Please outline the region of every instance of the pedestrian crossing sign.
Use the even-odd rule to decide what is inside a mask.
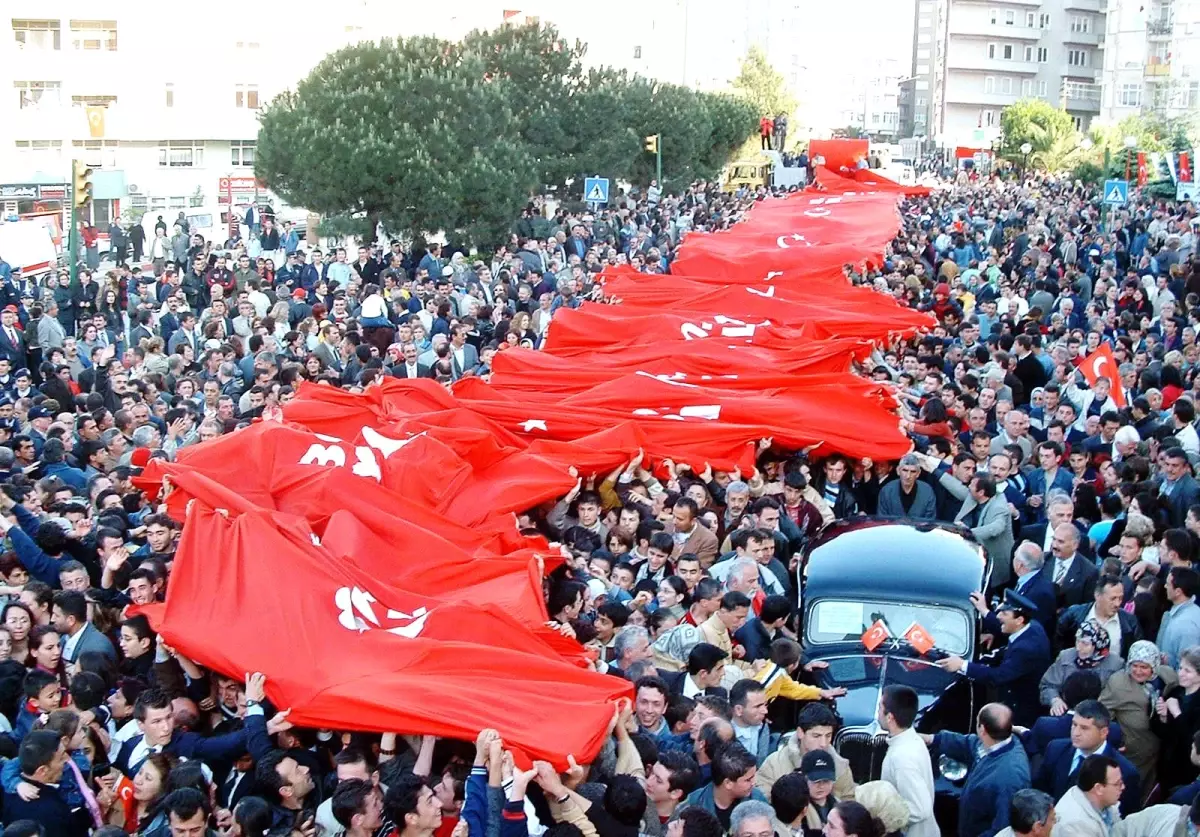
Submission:
[[[1110,205],[1125,205],[1128,201],[1128,181],[1124,180],[1107,180],[1104,185],[1103,196],[1103,203]]]
[[[600,204],[608,202],[609,188],[609,181],[607,178],[595,177],[590,177],[585,179],[584,191],[585,201],[589,203]]]

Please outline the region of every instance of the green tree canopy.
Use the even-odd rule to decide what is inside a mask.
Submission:
[[[1001,116],[1002,154],[1010,159],[1019,159],[1023,156],[1019,148],[1027,141],[1035,151],[1047,152],[1052,146],[1075,133],[1072,118],[1066,111],[1055,107],[1044,100],[1030,98],[1021,100],[1003,109]]]
[[[796,100],[787,87],[784,77],[770,64],[764,51],[759,46],[753,45],[742,60],[739,73],[732,83],[733,88],[754,105],[757,116],[773,116],[783,113],[790,116],[796,109]]]
[[[529,196],[542,188],[560,189],[559,195],[579,197],[587,174],[646,183],[654,163],[641,147],[644,135],[662,134],[664,177],[675,184],[716,176],[732,152],[754,131],[758,109],[743,97],[702,93],[605,68],[583,70],[584,45],[565,42],[553,28],[534,23],[471,33],[459,43],[424,37],[361,43],[328,55],[297,87],[273,100],[261,113],[255,173],[290,203],[313,210],[332,219],[324,228],[372,234],[378,220],[389,230],[415,236],[439,231],[488,247],[501,241]]]

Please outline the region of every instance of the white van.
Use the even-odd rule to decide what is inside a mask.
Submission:
[[[224,204],[215,206],[193,207],[182,210],[189,226],[189,235],[201,234],[207,242],[214,242],[214,247],[219,249],[229,237],[229,207]],[[148,242],[153,240],[155,236],[154,230],[160,215],[166,224],[168,239],[174,234],[174,224],[181,210],[146,211],[141,221]]]
[[[35,220],[21,220],[10,222],[0,222],[0,255],[12,268],[20,270],[23,276],[27,277],[39,275],[56,269],[58,264],[58,253],[54,243],[50,229],[43,222]]]

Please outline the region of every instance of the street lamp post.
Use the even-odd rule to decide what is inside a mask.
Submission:
[[[1030,142],[1025,142],[1020,146],[1020,150],[1023,156],[1022,171],[1022,180],[1024,180],[1027,173],[1027,164],[1029,155],[1032,150],[1032,146]]]

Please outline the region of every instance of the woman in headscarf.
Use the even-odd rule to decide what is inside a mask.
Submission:
[[[1085,620],[1078,629],[1074,646],[1063,650],[1042,677],[1040,685],[1041,703],[1048,707],[1051,715],[1060,717],[1068,708],[1060,693],[1063,684],[1068,676],[1075,671],[1082,670],[1094,671],[1098,675],[1103,686],[1113,674],[1123,669],[1123,662],[1120,657],[1111,653],[1109,632],[1094,620]]]
[[[1155,713],[1158,701],[1165,692],[1179,684],[1175,671],[1161,663],[1161,653],[1154,643],[1142,639],[1131,645],[1125,669],[1112,675],[1101,693],[1100,701],[1111,712],[1113,720],[1120,724],[1125,737],[1125,754],[1136,767],[1146,788],[1153,787],[1156,782],[1157,764],[1160,748],[1160,739],[1150,728],[1150,717]]]

